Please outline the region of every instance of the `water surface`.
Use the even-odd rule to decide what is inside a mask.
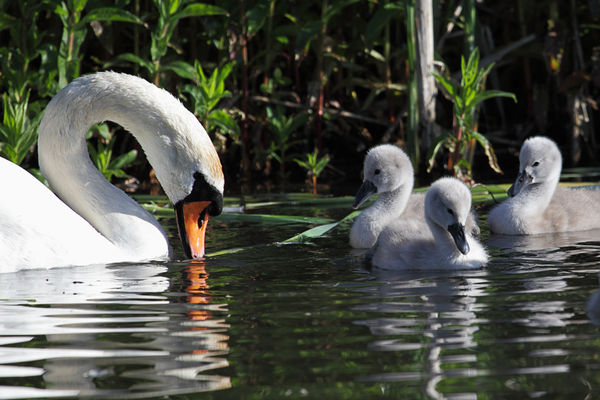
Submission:
[[[486,269],[465,271],[391,272],[371,271],[347,245],[348,226],[341,226],[309,244],[274,244],[313,226],[305,223],[245,221],[225,218],[211,221],[208,243],[209,250],[245,247],[244,251],[216,256],[199,263],[178,262],[110,265],[26,271],[0,275],[0,398],[70,398],[279,399],[283,398],[500,399],[529,398],[555,399],[600,397],[600,300],[598,276],[600,269],[600,232],[521,238],[490,236],[483,229],[493,259]],[[272,205],[251,209],[255,213],[283,213],[339,219],[351,210],[343,202],[330,208],[318,204]],[[173,220],[162,221],[173,236]]]

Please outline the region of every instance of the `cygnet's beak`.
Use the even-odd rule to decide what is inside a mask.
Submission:
[[[457,248],[464,255],[469,254],[470,248],[466,239],[465,232],[465,226],[459,223],[456,223],[448,226],[448,231],[453,238]]]
[[[368,180],[364,180],[355,197],[353,204],[353,208],[356,209],[362,205],[370,196],[377,193],[377,188],[372,182]]]
[[[517,177],[517,178],[514,184],[509,188],[507,193],[509,197],[515,197],[521,190],[524,186],[526,180],[528,179],[526,171],[522,171]]]

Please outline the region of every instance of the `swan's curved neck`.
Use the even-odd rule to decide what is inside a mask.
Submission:
[[[378,200],[372,205],[383,212],[393,215],[401,214],[405,209],[411,194],[413,186],[413,180],[412,178],[392,191],[381,193]]]
[[[443,248],[442,254],[458,254],[459,252],[449,232],[445,229],[432,220],[430,216],[426,215],[426,221],[433,236],[437,247]]]
[[[88,130],[93,124],[108,120],[118,123],[133,134],[143,147],[150,161],[170,156],[168,148],[156,142],[170,140],[165,123],[168,119],[153,100],[129,87],[115,87],[99,84],[86,84],[76,85],[77,80],[60,92],[48,105],[39,129],[38,149],[40,169],[57,195],[74,210],[119,248],[128,249],[139,254],[147,254],[150,259],[155,254],[169,254],[169,248],[166,234],[156,219],[122,191],[109,183],[94,166],[89,157],[85,137]],[[162,150],[166,155],[160,155]]]
[[[527,188],[517,195],[518,201],[522,203],[521,206],[528,212],[533,212],[538,213],[546,209],[549,205],[556,190],[559,178],[548,180],[548,181],[530,185]]]

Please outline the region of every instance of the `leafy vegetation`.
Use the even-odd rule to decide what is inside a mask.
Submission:
[[[451,154],[448,158],[447,169],[465,181],[472,182],[472,164],[475,144],[479,143],[484,150],[491,168],[498,173],[502,173],[492,146],[485,136],[476,131],[476,112],[479,104],[485,100],[497,97],[509,97],[516,101],[515,94],[497,90],[484,90],[485,80],[494,64],[490,63],[486,68],[479,68],[479,53],[477,49],[471,53],[467,63],[461,56],[461,78],[459,84],[438,73],[434,73],[435,78],[445,90],[453,104],[454,132],[440,135],[436,141],[432,144],[428,172],[433,166],[436,156],[442,147],[446,147]]]
[[[109,182],[113,177],[122,178],[127,178],[130,176],[125,173],[124,169],[132,165],[135,161],[137,157],[137,150],[133,149],[123,154],[114,154],[114,148],[117,136],[109,130],[108,124],[100,124],[92,127],[86,136],[90,157],[98,169]],[[97,142],[95,146],[90,140],[93,136],[97,136]]]
[[[202,2],[187,0],[25,0],[0,2],[0,89],[3,94],[0,154],[30,169],[36,169],[35,142],[36,128],[45,105],[58,90],[79,75],[110,69],[139,75],[176,94],[203,123],[221,154],[230,191],[247,187],[249,191],[304,180],[307,168],[293,160],[309,161],[308,154],[329,154],[332,160],[319,176],[320,181],[357,185],[365,149],[385,141],[405,147],[424,182],[448,171],[479,182],[495,177],[492,170],[514,171],[514,153],[526,136],[542,133],[557,140],[564,151],[566,164],[585,166],[598,163],[597,132],[600,68],[597,46],[600,34],[596,1],[520,0],[512,8],[496,1],[433,0],[436,58],[446,60],[446,71],[460,71],[462,53],[469,82],[440,72],[437,82],[450,101],[438,96],[433,132],[439,133],[432,149],[423,134],[422,122],[418,118],[415,67],[419,42],[415,26],[417,14],[414,0],[380,1],[339,0],[290,2],[270,0]],[[108,139],[95,135],[91,145],[94,161],[102,159],[110,179],[150,170],[141,158],[129,163],[134,144],[119,133]],[[512,92],[519,102],[482,100]],[[467,85],[478,101],[466,101]],[[430,157],[417,157],[431,149]],[[431,162],[447,156],[443,164]],[[479,168],[487,162],[493,168]]]
[[[330,160],[329,156],[325,156],[320,158],[318,156],[318,150],[314,150],[313,153],[309,153],[305,156],[307,156],[306,161],[295,159],[295,162],[302,167],[307,170],[308,174],[311,178],[313,190],[313,194],[317,194],[317,181],[318,177],[323,171],[329,162]]]

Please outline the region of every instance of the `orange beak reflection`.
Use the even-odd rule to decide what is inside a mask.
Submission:
[[[204,257],[205,251],[205,235],[209,217],[207,209],[211,203],[210,201],[196,201],[184,203],[180,206],[176,213],[179,232],[184,248],[187,257],[196,259]]]

